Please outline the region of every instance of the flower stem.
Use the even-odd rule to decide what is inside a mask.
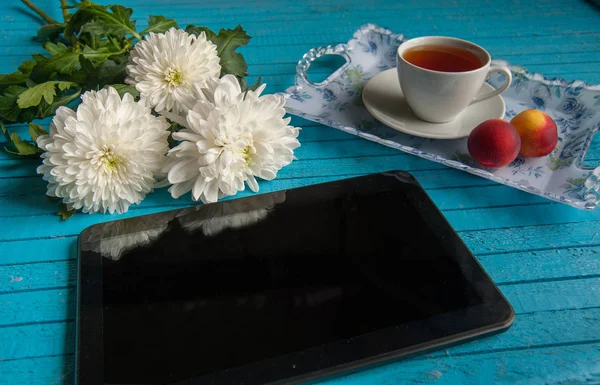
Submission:
[[[21,0],[21,1],[36,13],[45,21],[49,24],[60,24],[59,22],[53,19],[49,16],[42,10],[35,5],[29,0]]]
[[[67,23],[70,17],[70,15],[68,9],[68,5],[66,0],[60,0],[63,18],[65,23]]]

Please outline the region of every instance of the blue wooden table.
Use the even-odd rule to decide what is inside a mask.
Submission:
[[[261,191],[272,191],[390,169],[407,169],[413,172],[513,305],[517,315],[514,326],[507,333],[332,380],[327,385],[374,385],[431,383],[444,384],[600,384],[600,210],[585,212],[547,200],[420,159],[412,158],[408,168],[407,155],[320,125],[294,118],[292,123],[303,128],[296,162],[281,171],[276,181],[260,183]],[[600,83],[600,10],[581,0],[447,0],[394,1],[312,0],[294,2],[263,0],[121,0],[122,4],[133,7],[139,28],[145,26],[148,13],[174,17],[180,24],[195,23],[217,29],[241,24],[253,37],[251,44],[243,49],[253,81],[259,74],[268,85],[267,92],[281,91],[293,83],[296,61],[312,47],[347,41],[359,26],[370,21],[411,37],[439,34],[468,39],[487,48],[494,57],[503,58],[547,75]],[[69,384],[73,381],[76,279],[76,237],[83,228],[95,223],[191,205],[189,197],[173,201],[164,190],[153,193],[141,205],[120,216],[78,214],[65,222],[56,217],[57,203],[46,199],[44,183],[35,171],[39,161],[14,158],[3,153],[0,157],[0,384]],[[1,1],[0,72],[9,73],[41,47],[31,40],[40,23],[16,0]],[[36,4],[59,19],[58,0],[37,0]],[[591,165],[600,164],[600,140],[596,140],[585,162]],[[25,124],[15,128],[24,134]]]

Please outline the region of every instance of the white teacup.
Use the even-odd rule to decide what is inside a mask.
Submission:
[[[442,123],[451,121],[464,109],[469,105],[498,95],[504,91],[510,86],[512,79],[510,70],[506,67],[490,66],[491,58],[487,51],[474,43],[459,39],[447,37],[433,37],[422,37],[409,40],[400,45],[397,52],[397,68],[400,85],[405,98],[409,106],[415,115],[423,120],[435,123]],[[403,54],[409,49],[425,45],[450,46],[466,50],[474,54],[483,63],[481,67],[473,70],[461,72],[445,72],[432,70],[419,67],[405,60]],[[505,85],[487,94],[477,96],[487,76],[492,72],[502,72],[506,77]]]

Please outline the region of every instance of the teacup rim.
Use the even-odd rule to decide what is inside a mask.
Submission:
[[[434,35],[430,36],[422,36],[413,38],[406,40],[399,45],[396,51],[397,58],[407,65],[420,70],[431,73],[453,76],[464,74],[465,75],[471,74],[485,69],[491,65],[491,56],[487,50],[481,46],[468,40],[448,36]],[[414,42],[416,40],[424,40],[426,39],[443,39],[460,42],[474,47],[484,53],[487,60],[482,66],[476,69],[468,71],[452,72],[440,71],[428,69],[412,64],[403,58],[400,52],[401,48],[410,42]]]

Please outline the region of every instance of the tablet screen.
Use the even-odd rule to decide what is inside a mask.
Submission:
[[[416,185],[382,177],[384,181],[340,182],[268,194],[101,225],[81,241],[84,252],[102,254],[103,355],[105,383],[136,384],[160,384],[176,382],[335,342],[350,340],[356,337],[479,304],[483,301],[470,282],[455,254],[463,252],[447,225],[428,217],[431,203]]]

